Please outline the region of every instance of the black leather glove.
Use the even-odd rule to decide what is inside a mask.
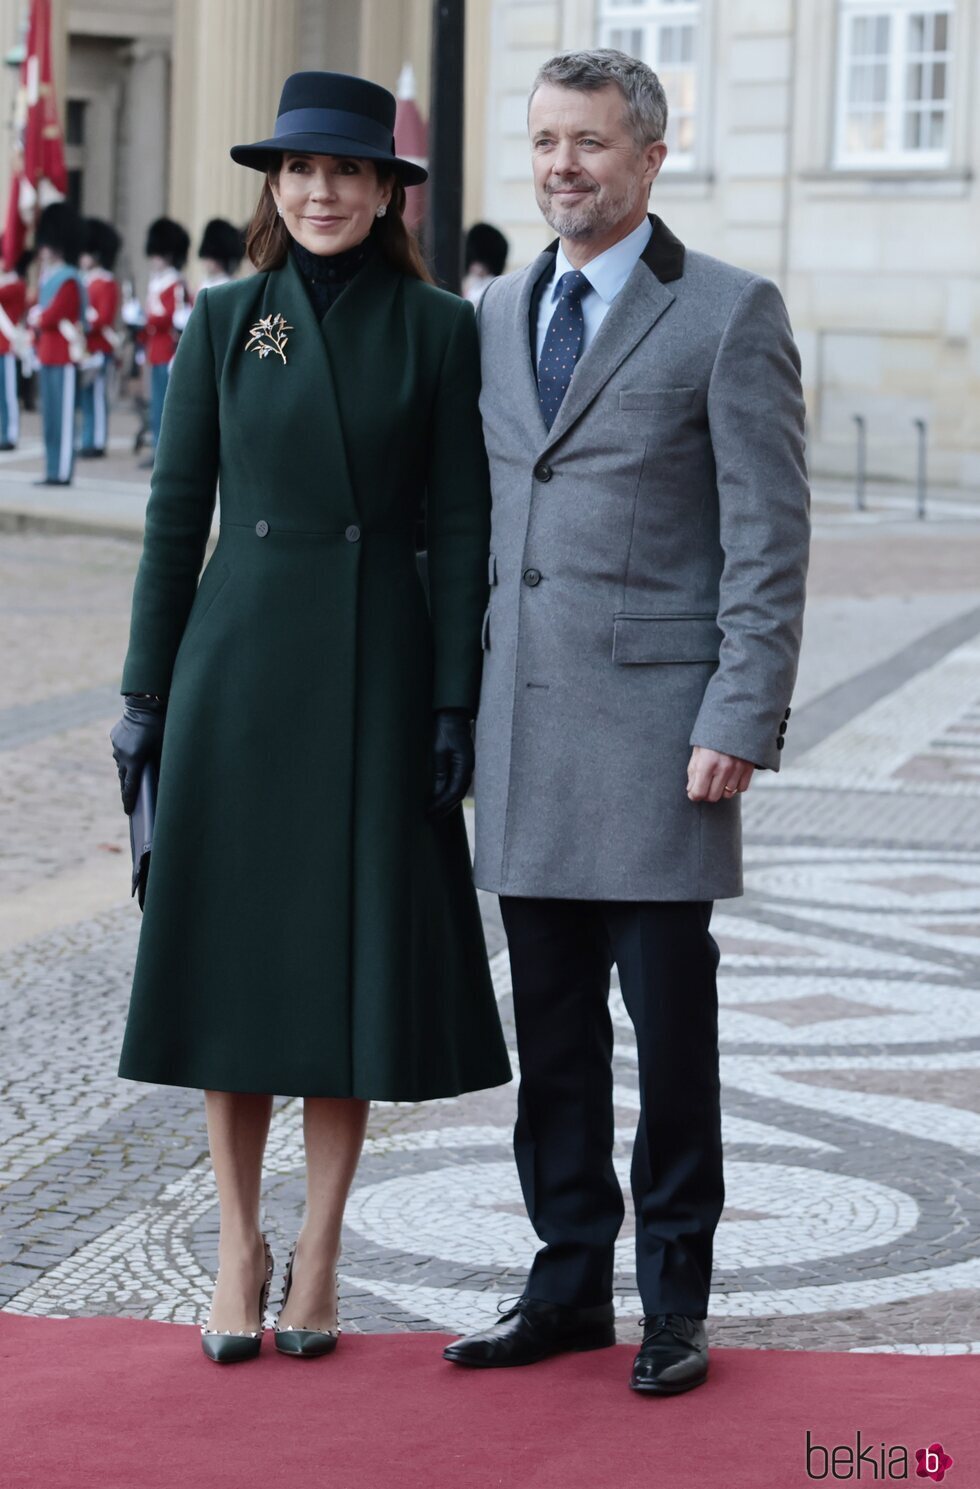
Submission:
[[[428,815],[436,819],[448,816],[464,799],[472,779],[475,759],[471,720],[465,710],[439,710],[434,716],[433,762],[433,788],[427,804]]]
[[[117,765],[124,811],[130,816],[136,806],[143,769],[148,762],[159,759],[162,740],[166,707],[166,699],[126,693],[123,715],[110,732],[113,756]]]

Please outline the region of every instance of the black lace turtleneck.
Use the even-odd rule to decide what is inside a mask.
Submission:
[[[294,238],[290,238],[290,248],[317,316],[321,320],[349,283],[375,252],[374,240],[369,236],[364,240],[350,249],[334,254],[316,254],[306,248]]]

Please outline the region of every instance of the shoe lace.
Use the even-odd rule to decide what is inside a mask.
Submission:
[[[496,1307],[496,1311],[501,1318],[505,1320],[511,1318],[519,1311],[520,1305],[523,1300],[523,1294],[500,1299]]]
[[[641,1321],[644,1338],[656,1333],[667,1332],[680,1341],[685,1343],[689,1342],[689,1335],[684,1326],[689,1322],[685,1316],[672,1314],[644,1315]],[[683,1320],[680,1324],[671,1320]]]

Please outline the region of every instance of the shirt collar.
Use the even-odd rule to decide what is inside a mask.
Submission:
[[[610,305],[623,287],[646,247],[652,234],[652,225],[648,217],[627,236],[586,264],[581,271],[602,300]],[[552,294],[553,299],[562,275],[575,269],[569,261],[560,242],[557,252]]]

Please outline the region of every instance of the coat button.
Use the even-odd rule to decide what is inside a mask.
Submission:
[[[776,742],[777,749],[782,749],[785,743],[784,739],[781,734],[777,739]]]
[[[784,719],[779,726],[779,734],[784,735],[787,731],[787,724]]]
[[[346,528],[345,533],[346,540],[351,543],[359,541],[361,537],[361,531],[359,527],[355,525],[351,525]]]
[[[791,707],[787,707],[784,717],[787,721],[790,718],[792,710]]]
[[[540,582],[542,577],[540,572],[533,568],[529,568],[524,571],[523,576],[524,581],[528,586],[533,587],[537,586]]]
[[[553,473],[552,468],[546,463],[542,462],[537,465],[534,470],[535,478],[540,482],[546,483],[551,480]]]
[[[267,521],[263,519],[257,522],[255,526],[255,534],[261,538],[266,536],[269,532],[269,525]]]

